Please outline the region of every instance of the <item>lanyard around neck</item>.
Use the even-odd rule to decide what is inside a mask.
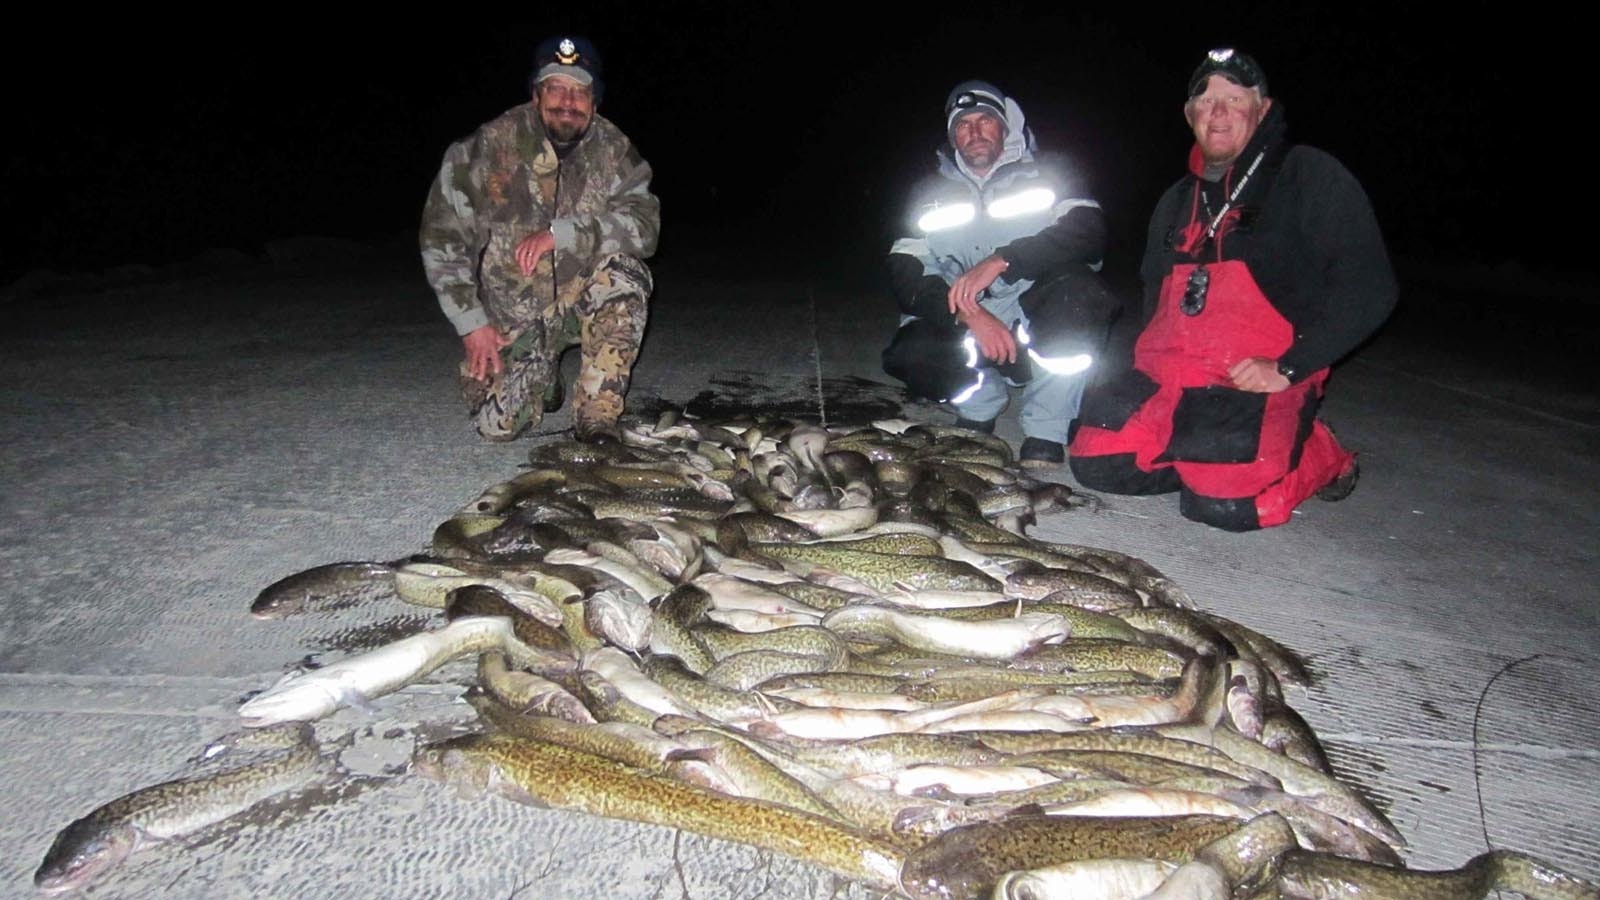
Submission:
[[[1266,155],[1266,147],[1259,152],[1229,195],[1227,200],[1221,208],[1210,220],[1201,247],[1202,249],[1211,242],[1225,217],[1232,208],[1251,178]]]

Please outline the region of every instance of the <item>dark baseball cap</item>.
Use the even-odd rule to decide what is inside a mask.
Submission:
[[[1210,50],[1191,76],[1187,95],[1192,98],[1203,92],[1211,74],[1220,74],[1242,87],[1258,89],[1263,97],[1268,93],[1264,72],[1253,58],[1232,48],[1221,48]]]
[[[593,85],[600,79],[602,67],[599,54],[591,42],[580,36],[557,36],[542,41],[535,52],[535,70],[530,81],[537,83],[555,75],[565,76],[585,85]]]

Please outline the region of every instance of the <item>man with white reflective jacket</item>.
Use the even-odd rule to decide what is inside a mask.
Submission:
[[[1107,223],[1097,202],[1081,195],[1058,165],[1035,155],[1034,138],[1017,103],[990,83],[967,80],[951,90],[944,107],[948,141],[937,150],[938,172],[914,189],[907,224],[911,234],[894,242],[888,259],[892,288],[903,315],[899,329],[883,356],[884,371],[904,382],[912,395],[955,405],[959,425],[988,433],[1009,401],[1009,387],[1022,387],[1020,462],[1029,467],[1052,467],[1063,463],[1065,443],[1083,391],[1119,305],[1097,276],[1104,249]]]

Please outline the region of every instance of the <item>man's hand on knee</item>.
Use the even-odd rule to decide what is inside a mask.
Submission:
[[[1287,389],[1291,382],[1278,371],[1275,361],[1264,357],[1249,357],[1238,362],[1230,368],[1228,374],[1235,388],[1245,391],[1261,393],[1276,393]]]
[[[502,371],[503,366],[499,352],[512,341],[492,325],[485,325],[463,336],[467,364],[470,377],[479,380],[486,380]]]
[[[545,230],[530,235],[519,243],[513,252],[523,276],[530,276],[541,258],[555,249],[555,238],[551,231]]]
[[[1000,364],[1009,364],[1015,362],[1017,354],[1016,341],[1010,331],[992,314],[980,308],[973,314],[961,317],[971,332],[985,358]]]

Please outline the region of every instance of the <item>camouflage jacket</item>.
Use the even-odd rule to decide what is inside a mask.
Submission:
[[[488,323],[507,330],[519,330],[554,306],[571,304],[599,259],[618,252],[645,258],[654,252],[659,231],[659,199],[648,190],[653,170],[617,126],[597,114],[585,136],[563,161],[558,159],[532,102],[513,108],[449,147],[424,207],[419,237],[425,273],[452,325],[462,336]],[[555,236],[555,253],[545,255],[530,277],[521,275],[512,251],[525,237],[548,228]]]

